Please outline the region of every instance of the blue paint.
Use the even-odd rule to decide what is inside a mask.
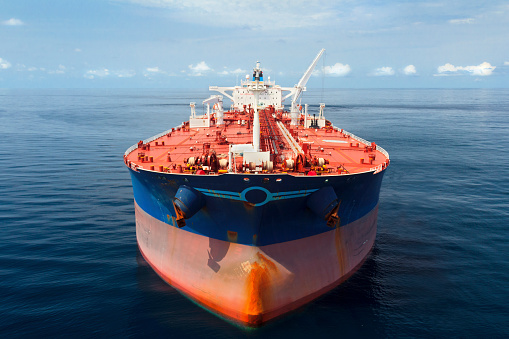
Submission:
[[[288,199],[300,197],[304,197],[317,190],[318,189],[314,189],[299,191],[294,191],[274,193],[263,187],[257,186],[254,186],[246,188],[241,192],[237,192],[214,190],[207,189],[201,188],[194,188],[197,190],[208,196],[217,197],[219,198],[237,200],[247,202],[252,202],[245,198],[247,193],[253,191],[261,191],[265,194],[263,199],[256,203],[251,203],[255,206],[261,206],[271,201],[284,199]]]
[[[325,115],[336,125],[382,146],[390,152],[392,163],[384,176],[379,202],[378,233],[374,249],[363,267],[347,282],[298,311],[266,327],[247,333],[197,307],[161,280],[139,255],[136,241],[132,183],[121,157],[127,147],[163,129],[178,125],[188,117],[189,101],[208,98],[208,90],[86,90],[0,90],[0,295],[0,338],[93,338],[97,337],[146,338],[180,337],[185,338],[313,338],[339,336],[347,338],[505,338],[509,332],[509,288],[509,195],[509,159],[506,148],[509,143],[509,89],[436,90],[343,90],[307,91],[303,100],[310,103],[309,111],[318,111],[319,102],[327,102]],[[291,186],[274,193],[295,191]],[[273,201],[259,208],[270,209]],[[261,181],[252,186],[267,187]],[[239,185],[238,193],[248,187]],[[288,204],[299,199],[285,199]]]
[[[179,186],[179,188],[173,200],[174,205],[184,214],[185,219],[191,218],[194,215],[201,209],[205,206],[205,201],[201,193],[190,187],[186,185]]]
[[[327,192],[332,189],[337,199],[341,202],[338,213],[341,221],[340,225],[346,225],[364,216],[378,204],[379,192],[384,172],[376,174],[368,173],[338,176],[295,177],[287,174],[266,176],[242,174],[225,174],[217,176],[200,176],[129,170],[131,174],[135,200],[142,209],[155,218],[172,226],[167,217],[168,214],[176,217],[172,204],[173,199],[180,185],[187,185],[204,194],[205,206],[186,222],[184,230],[221,240],[228,240],[227,231],[238,232],[238,242],[247,245],[266,245],[299,239],[322,233],[330,230],[323,218],[333,206],[329,206],[330,202],[325,207],[330,209],[318,214],[307,207],[308,196],[322,188]],[[246,197],[252,192],[264,192],[266,198],[256,203],[250,203]],[[271,178],[267,184],[262,180],[267,177]],[[275,179],[283,179],[278,183]],[[294,190],[297,186],[302,190]]]

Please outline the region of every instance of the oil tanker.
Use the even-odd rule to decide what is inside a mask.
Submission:
[[[295,87],[282,87],[264,76],[259,63],[240,85],[232,87],[209,86],[210,90],[216,93],[203,101],[207,114],[197,115],[195,102],[191,102],[189,120],[132,146],[125,152],[124,161],[129,170],[133,185],[137,241],[141,254],[162,279],[185,295],[217,315],[245,326],[257,327],[307,303],[335,287],[352,275],[362,264],[371,251],[376,237],[379,194],[384,173],[389,164],[389,154],[381,147],[333,125],[324,115],[325,104],[320,104],[312,114],[308,105],[299,105],[299,99],[324,50],[321,50]],[[227,97],[230,108],[223,103]]]

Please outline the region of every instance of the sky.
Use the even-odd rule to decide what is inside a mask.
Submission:
[[[412,0],[288,0],[266,1],[232,0],[0,0],[0,88],[206,88],[210,85],[234,86],[250,72],[259,60],[265,74],[282,86],[294,86],[322,47],[326,50],[307,87],[351,88],[509,88],[509,1],[503,0]]]

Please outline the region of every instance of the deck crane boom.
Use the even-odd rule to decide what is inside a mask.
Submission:
[[[297,102],[302,92],[306,90],[305,86],[307,82],[312,74],[319,60],[325,51],[325,49],[321,49],[311,64],[298,83],[290,92],[290,93],[283,98],[283,100],[291,96],[293,96],[291,104],[291,125],[298,125],[298,113]]]

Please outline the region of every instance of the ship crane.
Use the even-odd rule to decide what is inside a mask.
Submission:
[[[305,86],[307,82],[312,74],[318,62],[325,51],[323,48],[317,55],[300,80],[297,85],[294,86],[294,88],[281,88],[284,90],[288,90],[291,92],[285,96],[283,100],[291,96],[293,96],[291,104],[291,125],[294,126],[298,125],[299,111],[298,112],[297,102],[302,92],[306,90]]]
[[[223,96],[219,95],[211,95],[210,97],[202,102],[203,104],[207,104],[207,116],[210,116],[210,106],[212,103],[213,107],[214,112],[215,110],[216,116],[216,124],[218,125],[222,125],[223,123],[223,112],[224,114],[223,107]]]

